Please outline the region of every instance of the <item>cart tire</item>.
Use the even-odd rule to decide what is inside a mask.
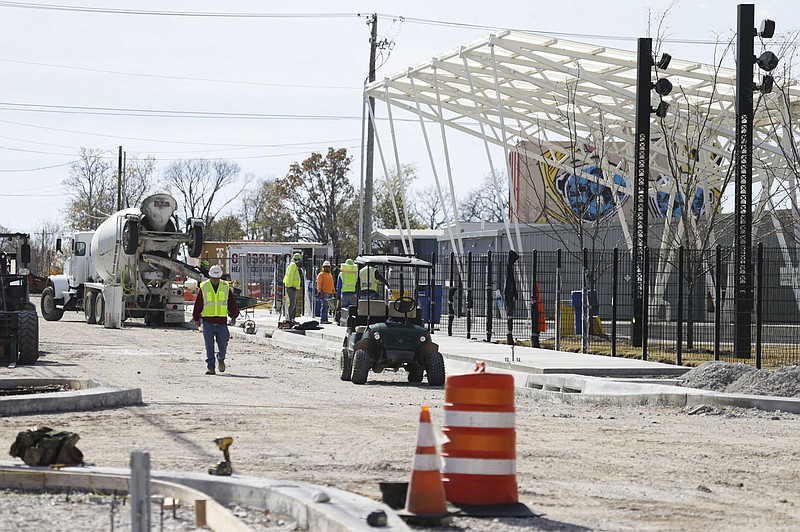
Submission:
[[[88,324],[96,324],[95,303],[95,295],[92,291],[88,290],[85,293],[83,302],[85,321]]]
[[[424,368],[417,366],[408,369],[408,377],[407,375],[408,382],[415,383],[421,383],[423,379],[424,375]]]
[[[343,348],[341,352],[339,357],[340,377],[342,381],[349,381],[352,379],[353,365],[352,361],[349,356],[347,348]]]
[[[365,349],[357,349],[354,354],[352,366],[352,377],[351,379],[354,384],[364,384],[367,380],[370,368],[370,355]]]
[[[18,364],[35,364],[39,357],[39,350],[38,346],[39,342],[38,317],[36,311],[24,310],[19,313],[18,346],[19,351]]]
[[[427,381],[430,386],[442,386],[445,382],[445,366],[443,356],[438,352],[431,352],[426,355]]]

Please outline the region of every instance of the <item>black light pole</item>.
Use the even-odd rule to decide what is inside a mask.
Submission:
[[[631,338],[632,347],[642,347],[642,327],[644,282],[643,253],[647,244],[648,226],[648,200],[650,121],[651,106],[650,102],[652,55],[652,38],[639,38],[637,50],[637,69],[635,127],[634,179],[633,188],[634,203],[633,224],[634,239],[632,265],[634,278],[633,289],[633,308]]]
[[[654,89],[660,96],[669,95],[673,85],[664,77],[654,84],[651,79],[654,64],[651,38],[639,38],[637,50],[637,68],[635,110],[634,182],[633,193],[634,199],[633,228],[634,236],[632,266],[634,275],[633,292],[633,309],[631,335],[631,344],[635,347],[642,347],[645,288],[644,255],[648,239],[648,201],[650,126],[650,116],[653,112],[659,117],[665,117],[668,106],[663,100],[655,110],[651,105],[651,96],[650,91]],[[667,68],[671,59],[670,54],[663,54],[656,66],[663,70]]]
[[[753,134],[753,91],[757,88],[766,93],[771,91],[773,80],[770,75],[765,75],[762,84],[755,87],[752,67],[756,64],[768,73],[777,66],[778,58],[771,52],[766,52],[756,59],[754,55],[754,39],[756,35],[766,38],[773,37],[775,25],[772,20],[764,20],[759,31],[754,28],[754,4],[740,4],[737,11],[736,82],[735,110],[736,114],[735,175],[735,278],[734,303],[735,317],[734,356],[738,358],[751,358],[751,314],[753,306],[752,221],[752,156]]]

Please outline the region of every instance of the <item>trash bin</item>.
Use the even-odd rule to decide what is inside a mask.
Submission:
[[[419,285],[417,288],[417,292],[418,304],[421,310],[423,322],[430,323],[429,316],[430,310],[428,296],[430,285]],[[441,316],[442,289],[442,285],[437,284],[433,286],[434,302],[434,307],[432,324],[439,324]]]
[[[582,291],[571,291],[571,301],[574,314],[575,334],[579,335],[582,334]],[[589,316],[592,317],[598,316],[599,308],[596,290],[588,291],[589,307]]]

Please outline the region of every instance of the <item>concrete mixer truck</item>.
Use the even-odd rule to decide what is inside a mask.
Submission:
[[[140,207],[122,210],[110,216],[94,231],[81,231],[74,233],[62,250],[61,241],[57,242],[57,250],[65,254],[64,274],[50,276],[41,297],[41,312],[46,321],[58,321],[66,310],[83,311],[86,323],[103,325],[108,328],[119,328],[126,318],[144,318],[147,325],[184,324],[185,303],[182,290],[173,285],[178,275],[200,279],[200,271],[178,260],[179,249],[186,244],[189,257],[199,257],[203,243],[203,219],[194,218],[187,220],[186,232],[178,230],[175,199],[167,194],[155,194],[144,199]]]

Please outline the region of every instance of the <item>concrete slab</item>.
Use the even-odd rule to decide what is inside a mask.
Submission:
[[[381,530],[402,531],[411,530],[390,507],[359,495],[334,488],[300,482],[270,479],[235,474],[229,477],[212,476],[207,474],[163,471],[151,471],[151,479],[171,482],[192,488],[209,496],[224,506],[234,503],[247,507],[263,508],[294,517],[300,528],[306,530],[343,532],[373,529],[366,522],[366,517],[371,511],[382,510],[386,513],[388,524]],[[0,462],[0,473],[14,473],[9,476],[17,478],[24,474],[39,475],[45,473],[64,473],[77,472],[102,476],[113,476],[130,477],[130,469],[95,467],[74,467],[62,468],[56,472],[44,467],[29,467],[17,462]]]
[[[24,415],[73,411],[81,411],[123,407],[142,404],[141,388],[121,388],[113,387],[91,379],[51,379],[29,378],[0,378],[0,389],[57,385],[64,385],[69,387],[69,391],[7,396],[0,396],[0,416]]]

